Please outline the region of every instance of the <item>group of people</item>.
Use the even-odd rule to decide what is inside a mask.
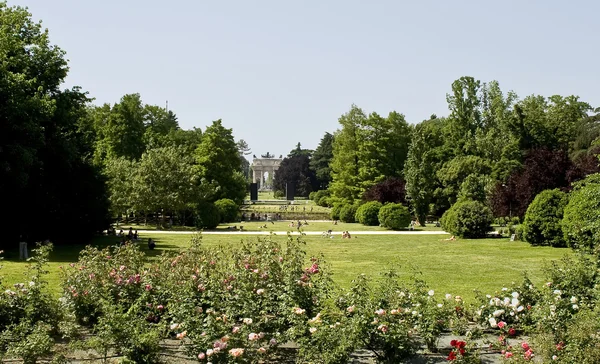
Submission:
[[[348,232],[350,231],[344,231],[343,233],[342,231],[342,236],[343,240],[345,238],[350,239],[351,237],[350,233]]]

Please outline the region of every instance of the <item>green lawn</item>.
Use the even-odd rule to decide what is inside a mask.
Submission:
[[[302,229],[305,231],[314,231],[321,232],[331,230],[335,232],[348,231],[388,231],[385,228],[377,226],[366,226],[356,223],[347,223],[339,222],[335,224],[331,221],[312,221],[308,220],[308,225],[303,225]],[[287,231],[291,229],[296,230],[290,226],[292,221],[249,221],[251,222],[221,224],[213,231],[229,231],[234,227],[238,228],[243,225],[245,231]],[[126,233],[131,226],[134,230],[155,230],[157,226],[151,225],[121,224],[117,231],[122,228]],[[441,228],[431,225],[427,225],[429,226],[416,228],[415,231],[441,231]],[[175,226],[169,231],[194,231],[196,228]],[[303,224],[306,221],[302,219],[300,220]],[[264,228],[265,224],[268,227]]]
[[[534,247],[522,242],[510,242],[507,238],[501,239],[443,241],[444,235],[356,235],[351,239],[342,239],[338,236],[332,239],[315,236],[305,236],[307,255],[323,254],[333,273],[334,281],[343,287],[348,287],[354,277],[363,272],[375,278],[387,268],[395,264],[399,264],[401,276],[408,278],[414,268],[422,272],[424,278],[436,292],[460,295],[471,301],[474,296],[473,290],[478,289],[485,293],[491,293],[515,282],[520,282],[523,272],[527,271],[535,283],[542,283],[541,268],[545,262],[559,258],[566,254],[571,254],[570,250],[545,247]],[[81,246],[61,246],[56,248],[51,257],[48,280],[54,292],[59,293],[59,266],[76,261]],[[159,234],[150,234],[142,235],[143,240],[151,237],[157,241],[157,250],[150,252],[142,242],[142,248],[149,255],[150,259],[165,250],[177,250],[187,246],[191,235]],[[10,258],[16,255],[10,251],[1,271],[5,278],[2,282],[9,284],[26,281],[24,273],[28,264]],[[203,241],[207,246],[226,245],[236,245],[243,239],[259,239],[254,236],[239,236],[233,235],[203,235]],[[113,237],[101,237],[92,242],[101,246],[116,243],[118,239]],[[275,236],[274,239],[283,240],[286,236]]]

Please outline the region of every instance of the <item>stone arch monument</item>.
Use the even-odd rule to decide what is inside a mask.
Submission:
[[[269,182],[269,180],[272,181],[274,177],[276,172],[281,164],[282,158],[274,158],[269,156],[268,152],[265,159],[263,155],[262,158],[258,158],[254,157],[251,167],[252,167],[252,179],[253,183],[257,183],[260,190],[271,190],[273,186]]]

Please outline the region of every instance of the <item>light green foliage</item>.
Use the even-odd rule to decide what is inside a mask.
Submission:
[[[200,144],[195,152],[199,175],[202,179],[202,183],[206,183],[213,188],[213,195],[210,199],[214,201],[223,198],[227,198],[231,199],[237,203],[241,203],[246,194],[246,183],[245,178],[241,170],[241,164],[238,150],[232,134],[232,130],[225,128],[222,124],[221,120],[217,120],[205,130]]]
[[[458,237],[465,238],[481,238],[485,237],[487,232],[491,231],[491,224],[493,219],[491,211],[486,205],[478,201],[462,200],[454,204],[450,209],[445,212],[440,221],[443,229],[448,232]]]
[[[600,174],[594,174],[581,181],[576,183],[569,197],[569,201],[564,210],[564,215],[562,223],[562,228],[566,242],[570,247],[588,250],[594,250],[597,246],[597,242],[600,241],[600,221],[597,214],[600,209]]]
[[[488,176],[479,174],[469,174],[464,180],[460,186],[460,190],[458,196],[458,200],[473,200],[482,202],[486,201],[489,188],[491,180]]]
[[[468,176],[473,174],[480,175],[487,175],[491,172],[491,168],[489,162],[483,158],[472,155],[466,156],[458,156],[443,165],[443,167],[437,172],[437,176],[444,187],[443,191],[443,195],[447,198],[450,203],[454,203],[457,199],[461,184],[463,183]],[[471,181],[467,186],[472,185]]]
[[[221,218],[221,222],[230,222],[239,221],[239,207],[233,200],[229,199],[220,199],[215,202],[215,205],[219,211],[219,214]]]
[[[163,210],[171,212],[180,211],[193,206],[198,201],[200,189],[197,184],[197,176],[194,169],[193,158],[186,153],[184,147],[165,147],[147,150],[143,155],[130,178],[133,179],[134,191],[134,209],[141,212],[153,212]]]
[[[378,226],[379,222],[378,215],[380,210],[383,205],[377,201],[371,201],[363,204],[357,209],[355,217],[356,221],[364,225],[371,226]]]
[[[443,149],[444,141],[443,131],[444,119],[438,119],[434,117],[415,126],[411,143],[404,171],[404,175],[406,179],[406,186],[407,196],[411,199],[411,204],[420,223],[424,225],[430,206],[434,198],[434,192],[439,185],[436,175],[436,170],[438,170],[447,157]]]
[[[565,246],[563,233],[561,227],[561,223],[563,216],[563,210],[567,203],[567,194],[557,189],[552,190],[545,190],[538,194],[529,206],[525,215],[523,226],[523,239],[533,245]]]
[[[110,204],[113,215],[127,214],[133,208],[135,197],[135,189],[133,181],[137,173],[138,164],[124,157],[109,159],[103,171],[107,177],[107,182]]]
[[[356,212],[358,208],[359,207],[355,204],[345,203],[341,208],[339,214],[339,218],[342,222],[349,223],[354,223],[355,221]]]
[[[363,111],[355,105],[352,105],[350,111],[339,118],[339,122],[342,126],[334,135],[333,146],[333,157],[330,164],[332,180],[330,184],[330,188],[334,196],[352,201],[359,198],[361,190],[358,184],[358,152],[359,142],[357,133],[360,125],[364,124],[366,117]]]
[[[478,94],[481,82],[471,77],[462,77],[452,83],[452,94],[448,94],[446,98],[451,113],[446,124],[446,134],[455,155],[473,154],[476,150],[475,137],[476,130],[483,126],[482,121],[480,105],[480,101]]]
[[[345,204],[337,202],[339,203],[335,203],[332,208],[330,214],[330,218],[333,220],[338,220],[340,219],[340,215],[341,209],[345,206],[343,205]]]
[[[411,220],[411,216],[409,211],[407,207],[401,204],[394,203],[390,203],[383,206],[379,211],[378,218],[381,226],[385,227],[389,229],[397,230],[407,228],[409,225]]]

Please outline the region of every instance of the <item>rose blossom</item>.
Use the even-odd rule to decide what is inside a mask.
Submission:
[[[301,315],[305,313],[305,310],[301,308],[297,307],[295,307],[294,309],[293,307],[293,312],[298,315]]]
[[[205,359],[206,356],[205,353],[201,352],[203,353],[199,353],[198,355],[198,359],[201,360]]]
[[[250,333],[248,336],[248,339],[251,341],[255,341],[259,339],[259,338],[258,334],[254,333]]]
[[[243,321],[243,323],[249,325],[253,323],[253,320],[250,318],[244,318]]]
[[[434,294],[434,290],[429,290],[428,293],[429,296],[433,296]]]
[[[244,349],[242,348],[234,348],[229,351],[229,354],[234,357],[238,357],[244,354]]]
[[[314,334],[317,330],[317,328],[313,327],[312,326],[309,330],[311,334]]]
[[[257,349],[257,352],[261,354],[262,354],[266,353],[266,349],[263,347],[261,347]]]
[[[346,309],[348,313],[351,313],[355,311],[355,306],[353,305],[351,306],[350,306]]]
[[[501,330],[506,324],[504,321],[500,321],[497,325]]]
[[[375,311],[376,314],[380,316],[385,314],[386,312],[386,311],[382,309],[377,309],[379,310]]]
[[[261,288],[262,289],[258,289],[256,292],[256,294],[261,295],[265,292],[265,290]]]

